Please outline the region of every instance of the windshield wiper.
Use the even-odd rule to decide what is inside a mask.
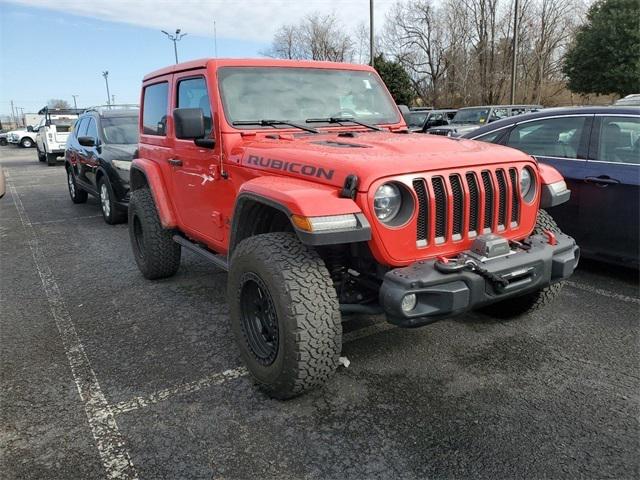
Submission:
[[[326,118],[311,118],[306,120],[306,123],[321,123],[340,124],[349,122],[355,124],[368,128],[375,131],[382,131],[383,129],[379,127],[350,118],[340,117],[328,117]]]
[[[313,128],[309,127],[285,120],[277,120],[264,119],[260,120],[248,120],[236,121],[232,122],[232,125],[237,126],[246,125],[250,125],[269,126],[274,127],[277,125],[285,125],[294,127],[311,133],[317,134],[320,132]]]

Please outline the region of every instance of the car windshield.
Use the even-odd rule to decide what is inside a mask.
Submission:
[[[106,144],[138,144],[138,116],[108,116],[101,119],[103,137]]]
[[[373,72],[351,70],[273,67],[227,67],[219,70],[219,87],[226,118],[230,123],[263,120],[284,120],[303,124],[309,119],[332,118],[349,118],[371,124],[397,123],[399,119],[396,106],[377,76]],[[246,125],[238,128],[264,128],[264,125]]]
[[[428,112],[413,112],[408,115],[407,122],[409,127],[422,127],[424,124],[426,119],[429,114]]]
[[[490,108],[473,108],[471,109],[462,109],[457,112],[452,121],[453,124],[482,124],[486,123]]]

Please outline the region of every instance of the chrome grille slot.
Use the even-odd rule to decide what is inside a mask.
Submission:
[[[461,182],[460,176],[456,174],[448,176],[450,182],[453,198],[453,205],[452,240],[460,240],[462,236],[464,220],[464,194]]]
[[[418,246],[426,246],[428,243],[428,200],[424,179],[415,179],[413,182],[413,187],[415,191],[418,201],[417,235],[416,236]]]
[[[483,225],[484,231],[491,231],[493,223],[493,215],[494,197],[493,184],[490,176],[490,172],[485,170],[481,174],[485,197],[484,206],[484,223]]]
[[[444,243],[446,239],[447,213],[447,199],[446,190],[444,185],[444,181],[442,177],[434,177],[432,180],[432,185],[434,194],[435,206],[435,243]]]
[[[509,172],[511,183],[511,195],[512,199],[511,210],[511,226],[517,226],[520,221],[520,205],[519,186],[517,172],[515,168],[510,168]]]
[[[495,172],[497,181],[498,189],[498,231],[504,230],[506,227],[507,196],[507,188],[504,170],[500,169]]]

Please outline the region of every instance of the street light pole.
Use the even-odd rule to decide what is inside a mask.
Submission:
[[[518,35],[518,0],[514,0],[514,30],[513,34],[512,57],[511,86],[511,91],[510,102],[512,105],[515,104],[516,89],[517,64]]]
[[[79,95],[72,95],[74,103],[74,111],[75,109],[77,114],[77,104],[76,100]]]
[[[108,76],[109,72],[107,71],[103,71],[102,74],[105,79],[106,88],[107,92],[107,105],[110,106],[111,104],[108,80]]]
[[[187,33],[181,33],[181,29],[176,29],[176,30],[175,34],[170,34],[164,30],[160,31],[165,34],[168,38],[168,39],[172,41],[174,46],[175,61],[176,65],[178,63],[177,42],[181,40],[183,37],[187,35]]]
[[[370,64],[373,68],[374,64],[374,0],[370,0]]]

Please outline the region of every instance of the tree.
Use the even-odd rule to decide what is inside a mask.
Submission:
[[[578,29],[575,40],[566,55],[563,71],[569,79],[568,85],[571,90],[578,93],[617,94],[621,96],[640,92],[640,2],[636,0],[600,0],[589,8],[586,24]]]
[[[397,61],[390,61],[385,59],[384,55],[380,54],[374,57],[374,67],[380,75],[388,88],[394,100],[398,104],[409,105],[413,103],[415,96],[410,76],[401,64]]]
[[[62,109],[66,109],[70,108],[70,104],[65,100],[61,99],[51,99],[47,102],[47,106],[50,108]]]
[[[307,59],[323,61],[347,62],[352,60],[354,53],[354,46],[350,36],[345,31],[334,15],[322,15],[316,13],[306,16],[299,25],[283,25],[275,34],[270,48],[262,54],[275,58],[298,59]]]

